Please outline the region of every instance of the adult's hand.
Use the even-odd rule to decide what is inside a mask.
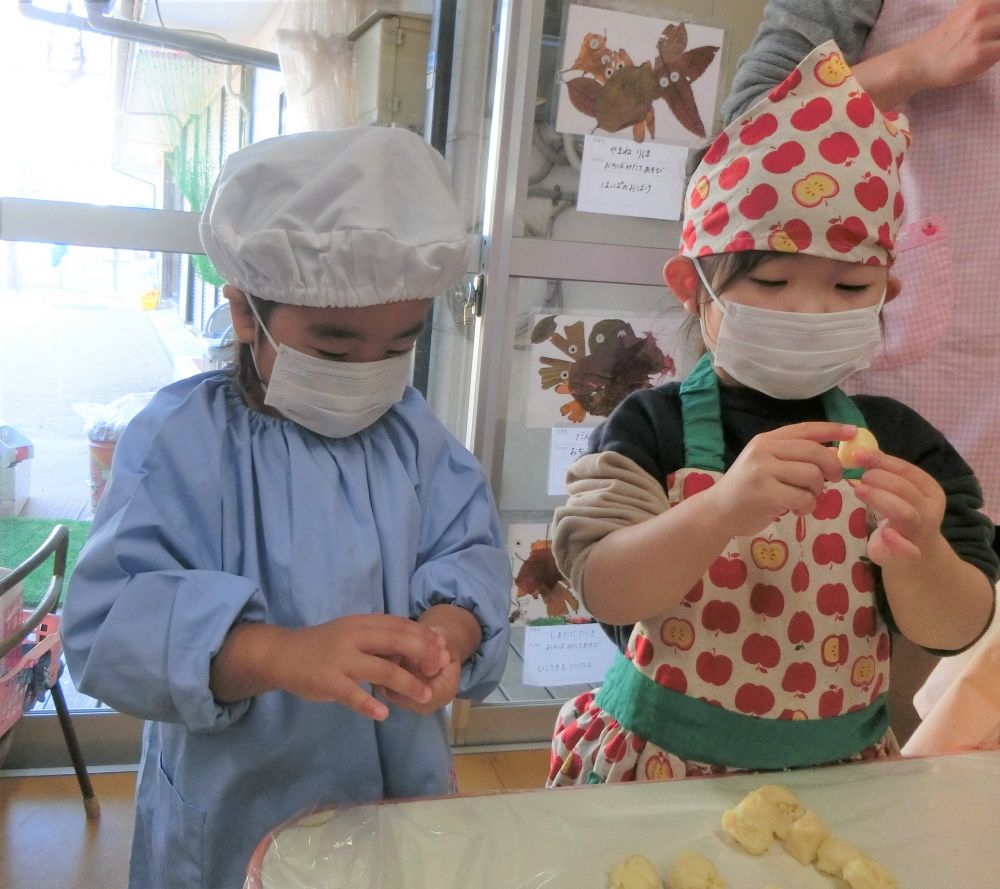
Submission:
[[[1000,62],[1000,0],[965,0],[928,32],[903,45],[854,65],[853,71],[857,79],[871,95],[876,104],[884,110],[892,109],[919,92],[962,84],[976,78]]]

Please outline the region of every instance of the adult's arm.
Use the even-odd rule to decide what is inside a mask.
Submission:
[[[869,93],[878,107],[887,110],[897,108],[912,96],[922,92],[961,84],[974,79],[1000,61],[1000,0],[966,0],[932,28],[917,38],[853,66],[854,75]]]
[[[924,34],[885,52],[858,62],[865,43],[883,5],[880,0],[769,0],[763,14],[763,21],[750,48],[741,59],[728,96],[720,112],[726,125],[782,80],[812,48],[829,39],[836,40],[856,77],[881,109],[893,110],[920,92],[957,85],[973,79],[1000,62],[1000,0],[966,0]]]
[[[882,0],[769,0],[763,11],[762,22],[754,39],[747,51],[741,58],[728,95],[721,108],[722,121],[727,125],[773,87],[780,83],[813,48],[830,39],[836,40],[848,63],[854,65],[882,8]]]

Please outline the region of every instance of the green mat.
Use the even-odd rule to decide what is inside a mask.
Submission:
[[[40,547],[55,525],[62,524],[69,529],[66,576],[67,582],[82,546],[90,531],[91,523],[87,521],[60,519],[43,519],[12,517],[2,517],[0,521],[0,566],[10,569],[16,567]],[[45,565],[35,570],[24,582],[24,605],[31,607],[37,605],[44,595],[51,577],[52,561],[51,557]],[[62,590],[65,597],[66,582]]]

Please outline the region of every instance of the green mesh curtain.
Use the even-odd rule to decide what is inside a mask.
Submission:
[[[210,151],[206,137],[208,128],[206,111],[201,115],[191,118],[185,126],[186,132],[179,145],[166,155],[168,173],[192,210],[196,212],[203,210],[218,172],[218,165],[210,162],[211,157],[217,158],[217,152]],[[194,254],[189,258],[196,271],[205,282],[218,287],[225,283],[205,254]]]
[[[202,212],[220,167],[220,154],[218,140],[211,137],[210,124],[215,98],[222,88],[227,67],[172,50],[145,47],[135,56],[135,70],[143,85],[149,112],[162,118],[161,138],[165,147],[165,159],[167,172],[192,212]],[[220,287],[224,282],[205,255],[191,255],[191,263],[203,282]]]

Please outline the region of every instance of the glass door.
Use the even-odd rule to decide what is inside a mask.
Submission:
[[[588,394],[587,370],[602,359],[600,340],[610,331],[637,344],[652,336],[657,347],[641,355],[649,386],[683,377],[693,361],[693,347],[681,310],[663,289],[662,266],[679,242],[680,227],[676,219],[594,212],[581,207],[580,192],[594,180],[582,175],[591,136],[608,136],[640,149],[650,142],[654,123],[660,142],[689,150],[704,146],[718,126],[718,111],[738,60],[756,31],[764,4],[761,0],[719,0],[715,2],[504,0],[498,4],[496,26],[497,49],[485,175],[486,188],[481,263],[486,285],[476,326],[467,440],[492,480],[515,575],[525,563],[532,542],[543,550],[554,509],[566,499],[560,484],[567,456],[585,446],[590,431],[610,410],[623,393]],[[580,614],[574,592],[551,586],[543,615],[527,606],[541,594],[526,583],[512,591],[511,614],[515,640],[501,688],[481,704],[457,708],[453,725],[456,742],[474,744],[548,741],[559,705],[588,684],[524,684],[522,677],[526,622],[543,625]],[[584,127],[567,125],[566,104],[595,110],[570,96],[566,80],[583,78],[578,87],[585,94],[606,88],[620,67],[654,67],[667,23],[679,52],[708,45],[704,87],[695,83],[697,117],[646,95],[642,130],[604,116]]]

